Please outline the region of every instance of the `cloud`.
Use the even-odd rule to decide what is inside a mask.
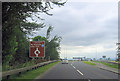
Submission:
[[[114,3],[108,2],[104,3],[88,2],[69,2],[64,5],[66,6],[60,7],[56,7],[52,10],[49,12],[55,14],[52,16],[42,15],[43,18],[45,18],[45,21],[42,22],[44,22],[48,25],[50,24],[54,26],[54,29],[52,33],[51,32],[52,37],[56,35],[62,36],[61,49],[61,57],[65,56],[64,55],[64,48],[66,48],[68,53],[68,56],[71,57],[76,56],[80,56],[95,57],[95,48],[92,48],[92,47],[97,45],[97,46],[99,50],[97,51],[101,54],[97,55],[100,57],[105,54],[106,55],[110,57],[115,57],[116,50],[116,44],[118,37],[118,21],[117,23],[118,18],[117,13],[118,13],[117,8],[117,4],[115,1]],[[44,31],[40,31],[35,35],[44,35],[42,36],[46,35],[42,33],[46,33]],[[47,28],[43,29],[46,30]],[[40,22],[39,19],[38,22]],[[85,49],[82,49],[83,48]]]
[[[114,47],[108,48],[105,47],[100,44],[98,45],[84,46],[70,46],[69,44],[69,47],[64,45],[60,46],[62,47],[62,50],[60,56],[63,58],[67,56],[69,58],[71,58],[77,56],[78,57],[83,56],[92,58],[96,58],[97,57],[98,58],[103,56],[104,55],[108,56],[106,57],[111,57],[111,54],[113,59],[114,57],[116,56],[112,54],[114,53],[115,54],[114,50],[116,49]]]

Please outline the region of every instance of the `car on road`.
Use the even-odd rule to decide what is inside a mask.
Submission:
[[[68,60],[66,59],[62,59],[62,64],[68,64]]]

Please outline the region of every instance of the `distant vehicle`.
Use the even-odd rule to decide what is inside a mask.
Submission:
[[[68,64],[68,60],[66,59],[62,59],[62,64]]]

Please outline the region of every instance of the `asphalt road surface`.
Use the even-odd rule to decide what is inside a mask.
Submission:
[[[86,64],[82,63],[84,62],[78,61],[74,61],[76,62],[70,62],[67,64],[65,64],[59,63],[50,69],[41,76],[40,75],[39,79],[118,79],[118,74],[104,70],[97,68],[97,67]]]

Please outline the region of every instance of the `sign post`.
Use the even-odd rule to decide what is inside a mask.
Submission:
[[[45,42],[43,41],[31,41],[30,44],[30,51],[29,56],[32,57],[43,57],[44,59],[45,55]]]

